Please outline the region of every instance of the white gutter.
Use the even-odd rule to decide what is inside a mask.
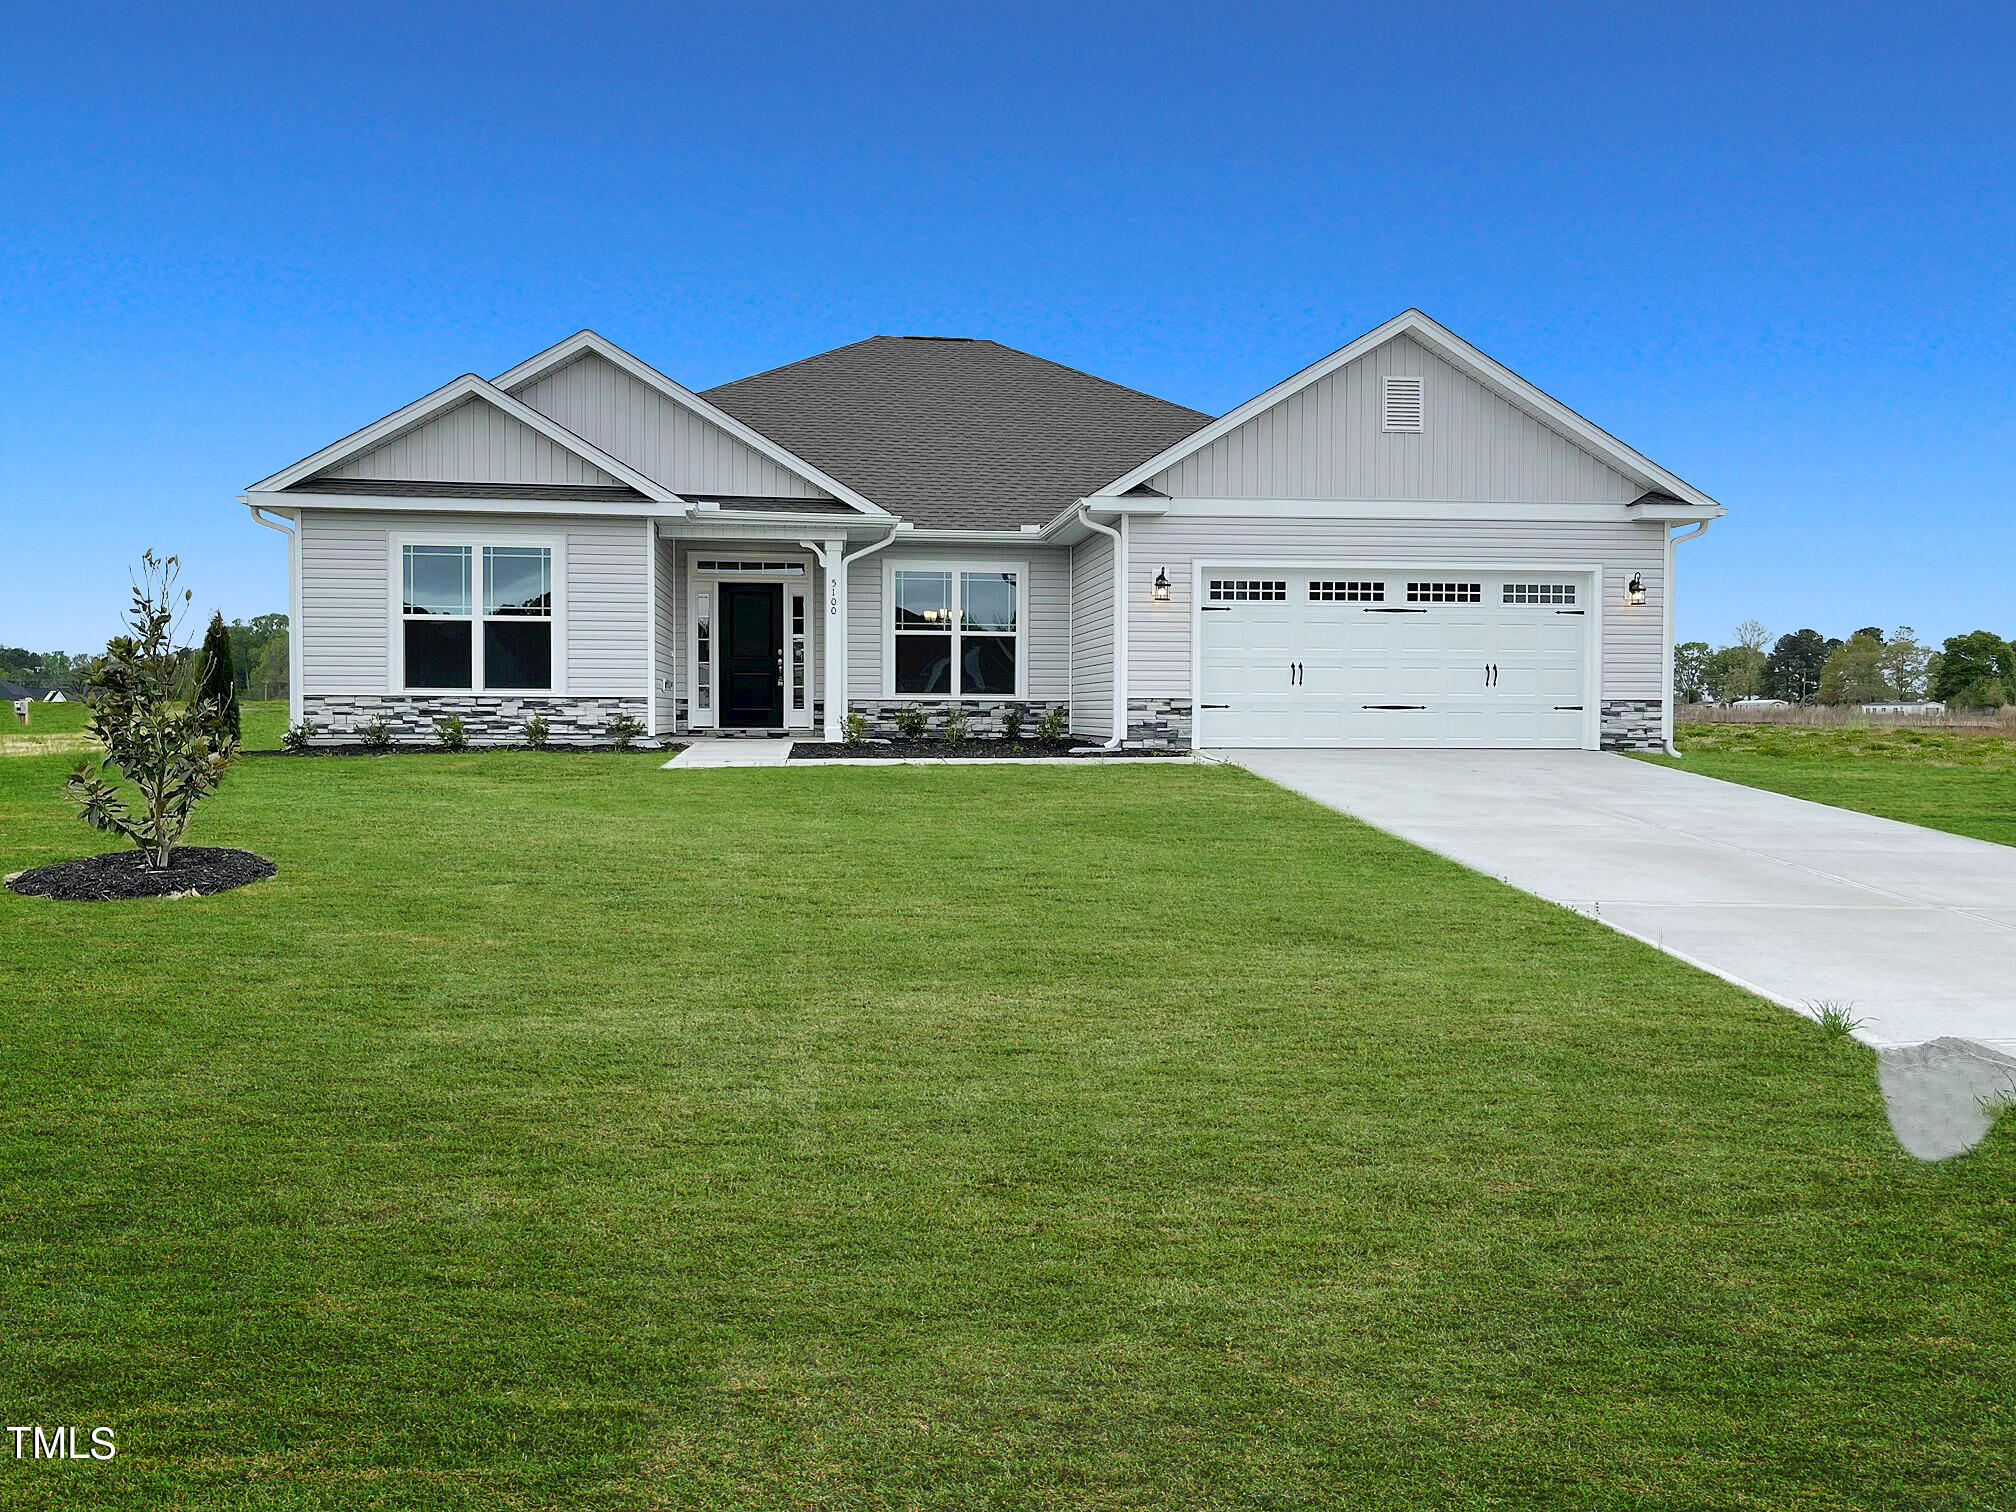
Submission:
[[[1080,523],[1114,540],[1114,590],[1113,737],[1103,744],[1105,749],[1121,749],[1126,737],[1128,708],[1126,683],[1128,642],[1127,625],[1127,513],[1119,513],[1117,528],[1102,524],[1091,518],[1090,505],[1081,506]]]
[[[1675,740],[1675,624],[1674,547],[1681,542],[1693,539],[1704,533],[1712,522],[1712,518],[1701,520],[1688,530],[1666,535],[1664,553],[1665,680],[1663,706],[1663,729],[1665,752],[1671,756],[1680,756]]]
[[[304,717],[304,699],[301,676],[303,642],[301,622],[301,572],[299,530],[301,515],[296,511],[291,529],[263,516],[262,505],[247,501],[248,510],[255,522],[284,535],[288,540],[289,725],[298,725]]]

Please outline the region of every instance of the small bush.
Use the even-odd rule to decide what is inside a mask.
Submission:
[[[381,717],[375,717],[358,731],[360,741],[368,750],[381,751],[387,748],[390,744],[392,732],[390,725]]]
[[[948,742],[961,743],[967,740],[970,732],[970,716],[963,708],[955,705],[946,712],[943,725],[943,735]]]
[[[901,736],[909,740],[921,740],[926,733],[929,717],[927,709],[917,705],[910,705],[897,710],[891,720]]]
[[[851,746],[859,746],[866,742],[868,731],[867,718],[859,711],[851,711],[844,716],[842,723],[842,733],[844,744]]]
[[[281,740],[282,748],[289,752],[298,753],[306,750],[320,731],[319,725],[311,719],[304,718],[285,730]]]
[[[1009,705],[1001,714],[1001,729],[1003,738],[1011,742],[1021,740],[1026,716],[1025,710],[1019,705]]]
[[[467,735],[464,721],[458,716],[438,717],[434,722],[433,729],[438,742],[449,750],[458,752],[467,746]]]
[[[1063,706],[1053,705],[1036,721],[1035,738],[1044,743],[1056,744],[1065,740],[1069,733],[1069,714]]]
[[[627,714],[620,714],[609,722],[607,730],[612,742],[618,750],[628,750],[636,738],[646,732],[643,722]]]
[[[534,714],[525,721],[522,727],[522,734],[526,745],[531,749],[540,750],[546,749],[549,743],[550,731],[548,723],[542,715]]]

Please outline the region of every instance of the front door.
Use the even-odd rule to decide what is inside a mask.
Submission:
[[[784,725],[782,587],[776,584],[723,583],[719,588],[720,614],[723,626],[721,721],[724,726],[777,727]]]

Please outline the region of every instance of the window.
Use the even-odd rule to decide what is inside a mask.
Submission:
[[[711,707],[712,668],[711,661],[711,647],[712,643],[709,596],[701,593],[695,600],[696,626],[695,648],[696,652],[696,676],[695,701],[698,709],[705,710]]]
[[[1359,581],[1355,580],[1333,581],[1312,580],[1309,585],[1309,597],[1312,602],[1383,602],[1385,595],[1384,581]]]
[[[768,576],[803,577],[806,569],[802,563],[774,561],[744,560],[698,559],[694,567],[700,573],[718,575],[750,574]]]
[[[1544,583],[1507,583],[1502,586],[1504,604],[1573,605],[1576,601],[1576,593],[1574,584]]]
[[[1476,582],[1409,582],[1407,586],[1407,600],[1411,603],[1481,603],[1481,584]]]
[[[1208,597],[1214,601],[1287,601],[1287,585],[1285,580],[1263,580],[1230,579],[1226,580],[1209,580]]]
[[[1425,380],[1417,376],[1387,376],[1382,379],[1382,430],[1389,433],[1418,433],[1424,431],[1425,397]]]
[[[791,597],[792,684],[792,709],[802,711],[806,708],[808,647],[806,597],[803,593],[794,593]]]
[[[404,544],[402,548],[402,621],[404,685],[409,688],[473,690],[542,690],[554,687],[552,571],[551,547],[487,546],[481,548],[480,600],[475,591],[477,548],[467,545]]]
[[[951,568],[903,568],[892,571],[893,692],[902,695],[968,697],[1014,697],[1018,691],[1019,571]]]

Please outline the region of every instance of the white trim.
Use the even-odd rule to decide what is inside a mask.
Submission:
[[[889,512],[593,331],[585,329],[513,367],[492,381],[498,389],[515,391],[591,352],[724,430],[753,449],[867,515],[885,517]]]
[[[1660,511],[1619,502],[1548,502],[1425,500],[1228,499],[1184,497],[1169,500],[1155,515],[1168,518],[1215,518],[1390,519],[1401,520],[1450,519],[1589,524],[1638,523],[1664,519],[1687,520],[1718,517],[1726,511],[1674,505]],[[1091,505],[1105,513],[1106,501],[1096,500]]]
[[[658,706],[657,639],[658,604],[658,539],[651,521],[646,520],[644,535],[647,568],[645,589],[646,609],[644,617],[646,632],[647,686],[646,707],[646,738],[654,740],[658,737],[657,710]]]
[[[1252,559],[1197,558],[1192,564],[1190,701],[1191,705],[1191,749],[1204,749],[1199,740],[1202,722],[1202,616],[1205,609],[1205,580],[1210,573],[1325,573],[1460,572],[1501,575],[1532,573],[1587,578],[1588,590],[1583,736],[1582,750],[1601,749],[1605,564],[1600,562],[1439,560],[1401,559],[1365,559],[1316,554],[1306,558],[1293,556]]]
[[[1096,491],[1095,497],[1106,499],[1121,495],[1209,445],[1275,405],[1403,333],[1410,336],[1544,422],[1629,475],[1699,508],[1721,510],[1721,505],[1574,412],[1419,311],[1409,309],[1241,405]]]
[[[648,499],[669,503],[684,503],[680,496],[474,374],[464,374],[415,401],[247,488],[247,493],[279,491],[370,450],[472,398],[482,399],[578,457],[645,494]]]
[[[304,507],[319,510],[351,510],[435,514],[527,514],[549,516],[620,518],[624,517],[661,518],[667,501],[636,500],[500,499],[465,497],[323,494],[308,491],[284,492],[249,490],[237,496],[239,501],[262,508],[281,509]]]
[[[783,663],[781,685],[784,730],[812,728],[813,692],[808,674],[807,708],[796,712],[790,707],[794,662],[790,618],[790,598],[795,589],[808,599],[808,658],[812,656],[810,609],[813,579],[811,552],[800,542],[798,549],[769,553],[773,558],[788,561],[802,570],[794,575],[734,572],[723,574],[702,571],[690,543],[685,562],[686,596],[687,728],[720,729],[721,708],[721,622],[719,596],[722,585],[776,586],[780,591]],[[710,627],[709,646],[708,707],[701,711],[698,697],[700,688],[698,631],[699,593],[708,594]],[[737,727],[754,729],[773,728],[768,726]]]
[[[921,558],[903,557],[883,559],[881,698],[926,702],[1014,702],[1028,699],[1030,622],[1029,615],[1030,572],[1027,560],[975,557]],[[1016,666],[1014,691],[1007,694],[978,694],[956,691],[940,694],[897,692],[896,687],[894,574],[900,571],[947,572],[953,575],[950,608],[954,618],[943,633],[953,640],[951,678],[956,686],[959,674],[959,643],[965,632],[958,627],[961,573],[986,574],[1013,571],[1016,575]],[[971,632],[983,638],[1003,638],[997,633]]]
[[[506,698],[569,696],[571,691],[568,678],[567,549],[565,534],[494,530],[394,529],[387,530],[388,598],[388,637],[385,693],[396,696]],[[490,689],[484,685],[482,548],[488,546],[534,546],[549,550],[552,652],[551,687],[541,689]],[[403,549],[408,544],[459,546],[471,548],[471,687],[465,689],[406,687],[404,673]]]

